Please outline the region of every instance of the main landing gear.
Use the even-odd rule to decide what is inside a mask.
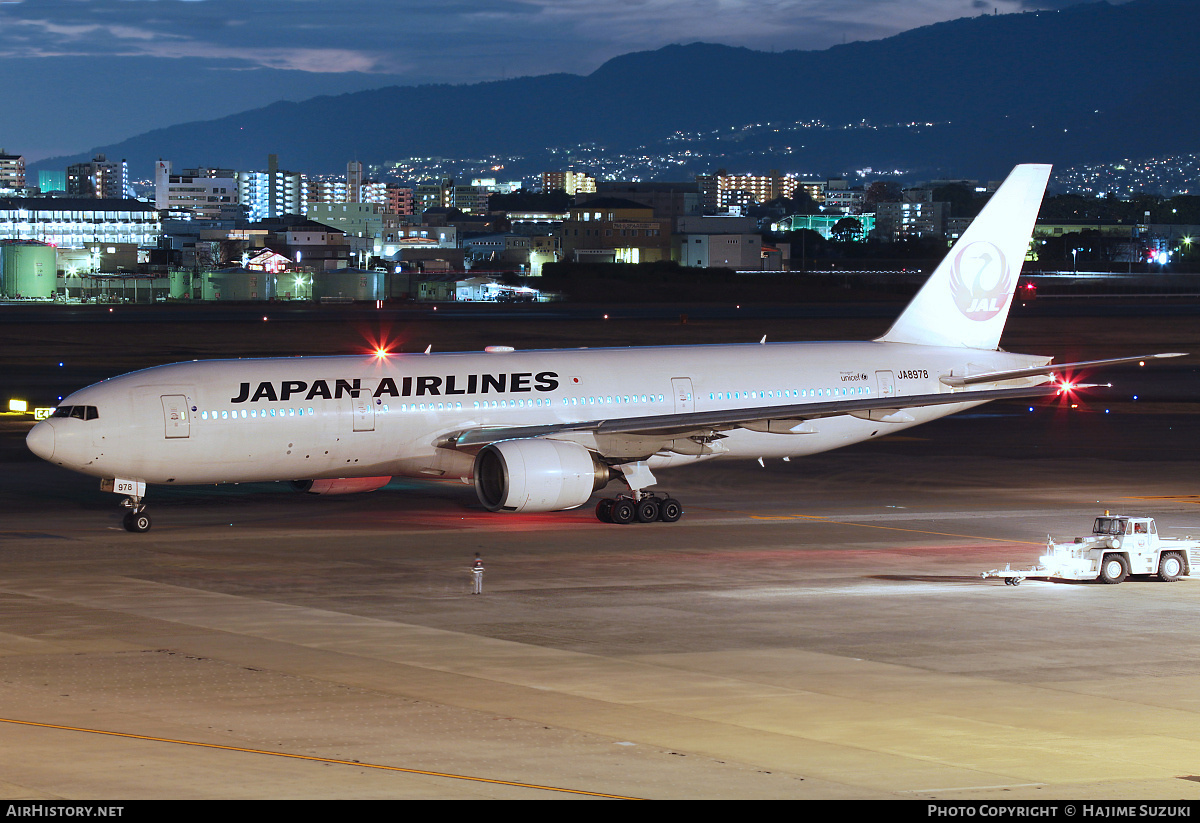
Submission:
[[[124,516],[122,522],[125,529],[130,532],[143,533],[149,530],[152,524],[144,503],[141,498],[131,496],[122,501],[121,506],[130,510]]]
[[[682,507],[679,501],[668,496],[659,497],[653,493],[641,492],[636,500],[633,496],[623,494],[613,498],[604,498],[599,501],[596,508],[596,516],[601,522],[625,525],[633,522],[646,523],[657,521],[672,523],[680,519],[683,513]]]

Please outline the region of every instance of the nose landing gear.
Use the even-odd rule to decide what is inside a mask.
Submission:
[[[146,506],[139,497],[128,497],[122,501],[121,506],[128,509],[122,520],[123,526],[127,531],[135,533],[143,533],[149,530],[152,524],[151,519],[146,510]]]
[[[143,502],[146,490],[146,485],[145,481],[119,478],[101,478],[100,487],[101,491],[124,495],[120,506],[128,510],[122,520],[123,527],[129,532],[140,533],[148,531],[151,526],[151,520],[146,510],[146,506]]]

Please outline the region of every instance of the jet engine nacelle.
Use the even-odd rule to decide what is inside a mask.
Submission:
[[[291,486],[298,491],[314,494],[336,495],[357,493],[374,491],[386,485],[391,480],[390,476],[377,477],[343,478],[291,481]]]
[[[593,492],[606,485],[613,476],[609,467],[600,461],[586,448],[576,443],[532,438],[501,441],[490,444],[479,452],[474,461],[474,483],[480,502],[491,511],[522,512],[540,512],[570,509],[585,504]]]

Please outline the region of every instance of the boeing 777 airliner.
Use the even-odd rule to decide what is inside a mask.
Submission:
[[[214,360],[164,365],[116,377],[75,392],[27,435],[29,449],[52,463],[101,478],[101,489],[125,495],[125,528],[138,533],[151,528],[144,500],[148,484],[176,485],[287,481],[316,494],[377,490],[395,476],[459,478],[474,485],[481,504],[495,512],[541,512],[577,508],[612,480],[621,480],[630,491],[598,501],[597,518],[615,523],[679,520],[681,502],[650,490],[656,469],[723,457],[791,457],[817,453],[892,433],[993,400],[1052,395],[1063,390],[1052,371],[1086,364],[1051,366],[1049,357],[1003,352],[998,345],[1051,168],[1045,164],[1017,166],[885,335],[873,341],[525,351],[497,348],[470,353]],[[1136,356],[1092,364],[1137,361]]]

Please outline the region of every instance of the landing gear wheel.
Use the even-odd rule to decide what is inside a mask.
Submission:
[[[123,526],[127,531],[135,533],[143,533],[148,531],[151,526],[151,519],[147,513],[144,511],[130,511],[125,514],[123,520]]]
[[[605,523],[612,523],[611,511],[615,501],[610,498],[604,498],[598,501],[595,512],[597,519]]]
[[[683,513],[682,507],[679,501],[669,497],[664,500],[660,503],[659,517],[662,522],[673,523],[679,520]]]
[[[1128,574],[1128,566],[1125,558],[1121,555],[1110,554],[1105,556],[1102,561],[1099,578],[1102,583],[1115,585],[1122,582]]]
[[[643,499],[636,504],[636,519],[641,523],[647,523],[659,520],[660,514],[660,505],[658,500],[648,497]]]
[[[612,505],[610,509],[610,515],[611,521],[615,524],[623,525],[631,523],[636,518],[636,510],[632,500],[625,498],[620,498],[612,501]]]
[[[1183,574],[1185,570],[1185,566],[1181,555],[1175,552],[1166,552],[1161,555],[1158,570],[1158,575],[1159,579],[1165,582],[1173,582],[1179,579]]]

